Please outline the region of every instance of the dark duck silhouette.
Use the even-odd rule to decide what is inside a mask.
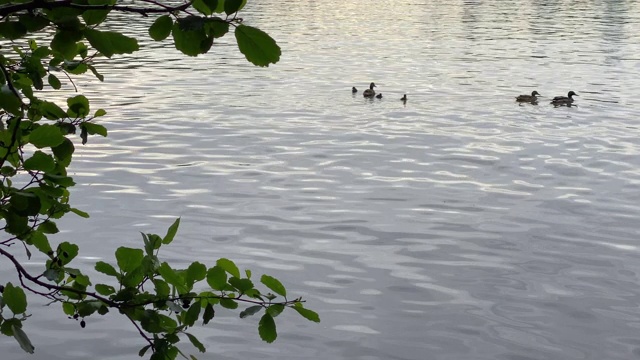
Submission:
[[[532,95],[520,95],[516,97],[516,101],[519,102],[529,102],[534,103],[532,102],[537,102],[537,96],[541,96],[540,95],[537,91],[534,91],[530,94]]]
[[[357,87],[352,87],[352,93],[354,94],[358,92],[359,91],[355,88]]]
[[[370,85],[369,89],[367,89],[363,92],[363,96],[365,97],[369,97],[370,98],[375,96],[375,91],[372,89],[377,86],[372,82]]]
[[[567,97],[561,96],[554,97],[551,102],[554,106],[571,106],[574,101],[573,96],[579,96],[573,91],[569,91]]]

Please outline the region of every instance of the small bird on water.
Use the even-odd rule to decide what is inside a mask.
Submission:
[[[532,95],[520,95],[516,97],[516,101],[519,102],[537,102],[537,96],[542,96],[536,91],[534,91],[530,94]]]
[[[573,91],[569,91],[567,97],[561,96],[554,97],[551,102],[554,106],[571,106],[571,105],[574,101],[573,96],[579,96]]]
[[[369,89],[367,89],[363,92],[363,96],[366,97],[374,97],[375,95],[375,91],[372,89],[377,86],[372,82],[370,85]]]
[[[378,93],[380,94],[376,95],[376,98],[381,99],[383,97],[382,94],[383,93]]]
[[[400,100],[404,102],[406,102],[407,101],[407,97],[405,93],[402,98]]]
[[[355,88],[357,87],[352,87],[352,93],[354,93],[354,94],[358,92],[359,91]]]

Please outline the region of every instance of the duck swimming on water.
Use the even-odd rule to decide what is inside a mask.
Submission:
[[[540,95],[537,91],[534,91],[530,94],[532,95],[520,95],[516,97],[516,101],[519,102],[537,102],[537,96],[541,96]]]
[[[404,102],[406,102],[407,101],[407,97],[405,93],[402,98],[400,100]]]
[[[366,97],[374,97],[375,95],[375,91],[372,89],[377,86],[372,82],[370,85],[369,89],[367,89],[363,92],[363,96]]]
[[[354,93],[354,94],[358,92],[359,91],[355,88],[357,87],[352,87],[352,93]]]
[[[556,106],[564,106],[562,105],[570,106],[574,101],[573,96],[579,96],[573,91],[569,91],[567,97],[561,96],[554,97],[550,103]]]
[[[378,93],[380,94],[376,95],[376,98],[381,99],[382,99],[383,95],[382,97],[382,93]]]

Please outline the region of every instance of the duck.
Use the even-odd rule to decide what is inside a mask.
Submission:
[[[520,95],[516,97],[516,101],[519,102],[537,102],[537,96],[542,96],[536,91],[534,91],[530,94],[532,95]]]
[[[357,88],[356,87],[352,87],[352,93],[354,94],[358,92]]]
[[[383,95],[382,97],[382,93],[378,93],[380,94],[376,95],[376,98],[381,99],[382,99]]]
[[[363,96],[366,97],[374,97],[375,95],[375,91],[372,89],[377,86],[372,82],[370,85],[369,89],[367,89],[363,92]]]
[[[402,98],[400,100],[404,102],[406,102],[407,101],[407,97],[405,93]]]
[[[561,96],[554,97],[551,102],[552,105],[559,106],[565,105],[570,106],[574,101],[573,96],[579,96],[573,91],[569,91],[567,97]]]

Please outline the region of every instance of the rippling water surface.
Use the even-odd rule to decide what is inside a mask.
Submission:
[[[164,44],[145,42],[144,50],[118,62],[114,72],[105,65],[106,82],[80,82],[81,90],[110,112],[103,122],[111,131],[106,139],[93,138],[76,152],[73,172],[78,185],[73,194],[73,204],[93,214],[90,220],[65,219],[59,239],[79,242],[87,269],[98,259],[112,260],[115,247],[140,245],[139,231],[163,232],[175,216],[183,217],[179,237],[163,256],[180,266],[194,260],[209,263],[224,255],[242,266],[280,278],[293,294],[305,296],[309,307],[322,314],[319,326],[285,313],[279,324],[279,340],[270,346],[259,341],[255,319],[238,320],[221,311],[215,326],[196,330],[209,347],[203,359],[489,359],[640,359],[639,199],[640,181],[640,81],[640,4],[635,1],[285,1],[273,2],[253,0],[244,13],[245,21],[270,33],[284,49],[280,63],[265,70],[246,63],[229,40],[223,40],[211,54],[193,59],[182,56]],[[86,359],[98,353],[101,359],[130,359],[143,343],[134,330],[115,316],[90,319],[86,330],[55,312],[35,307],[27,328],[37,346],[36,356],[24,356],[10,338],[2,341],[10,359]],[[556,108],[548,104],[550,98],[570,91],[578,92],[577,106]],[[350,93],[351,85],[363,90],[374,80],[384,99],[371,101]],[[513,96],[536,90],[544,95],[539,105],[517,105]],[[405,104],[398,100],[405,92],[410,100]]]

